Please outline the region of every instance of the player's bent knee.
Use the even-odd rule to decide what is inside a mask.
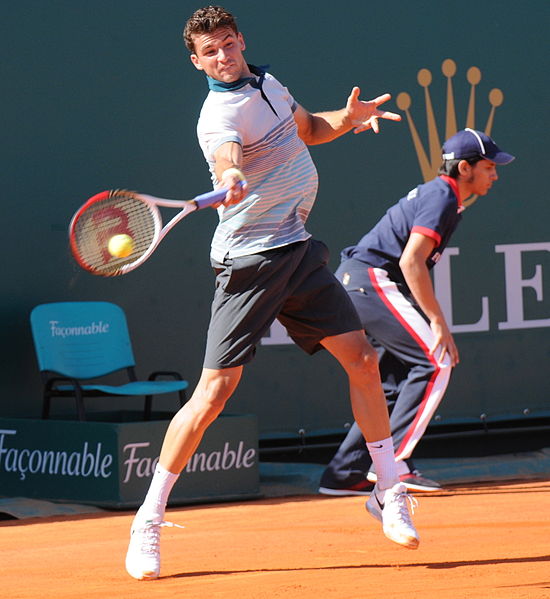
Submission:
[[[375,349],[365,340],[365,342],[358,350],[356,355],[352,361],[355,366],[360,369],[372,370],[378,372],[378,355]]]
[[[360,352],[352,356],[342,364],[348,375],[353,379],[360,378],[364,379],[365,378],[370,379],[375,378],[379,379],[379,375],[378,358],[376,353],[373,349],[373,352],[368,351]]]
[[[363,360],[369,364],[374,364],[377,368],[378,364],[378,355],[376,351],[371,344],[367,342],[363,352],[364,357]]]
[[[376,352],[366,338],[364,331],[361,330],[351,331],[351,332],[323,339],[321,343],[345,368],[349,367],[361,367],[368,362],[373,362],[377,365],[378,359]]]
[[[198,426],[207,426],[215,420],[223,410],[227,401],[226,398],[197,394],[195,393],[191,399],[185,405],[176,416],[175,419],[180,418],[183,422],[191,418]]]

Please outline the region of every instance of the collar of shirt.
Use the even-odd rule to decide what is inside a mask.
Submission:
[[[460,196],[459,191],[457,180],[453,178],[446,175],[439,175],[440,178],[448,184],[449,184],[456,196],[458,205],[457,212],[462,212],[465,208],[462,203]]]
[[[256,77],[244,77],[229,83],[219,81],[207,76],[208,85],[210,90],[219,92],[236,91],[248,84],[259,90],[262,98],[269,106],[273,113],[278,117],[277,112],[266,95],[262,87],[266,72],[270,65],[255,66],[248,63],[248,67],[251,73],[256,76]]]
[[[259,78],[259,79],[256,85],[256,77],[243,77],[233,82],[225,82],[219,81],[207,75],[208,88],[213,91],[222,92],[234,91],[240,89],[246,85],[251,84],[261,90],[261,88],[267,69],[269,65],[265,65],[258,67],[248,64],[248,67],[251,73]]]

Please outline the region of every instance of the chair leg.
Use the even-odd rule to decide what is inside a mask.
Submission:
[[[152,397],[153,396],[149,395],[145,397],[144,412],[144,417],[143,417],[145,421],[149,421],[151,420],[152,410]]]
[[[43,397],[42,415],[42,419],[49,419],[50,407],[50,395],[46,392],[44,392]]]
[[[79,388],[75,388],[75,396],[77,415],[79,421],[85,421],[86,417],[83,398],[82,394]]]

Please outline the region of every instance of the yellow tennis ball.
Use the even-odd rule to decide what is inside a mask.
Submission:
[[[118,234],[113,236],[109,239],[108,246],[108,250],[111,255],[118,258],[124,258],[129,256],[133,252],[134,246],[133,239],[129,235],[125,234]]]

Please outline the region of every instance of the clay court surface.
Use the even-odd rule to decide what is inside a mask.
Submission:
[[[456,488],[435,494],[416,496],[421,500],[414,517],[422,538],[418,551],[405,550],[384,538],[377,522],[365,513],[363,497],[334,498],[303,496],[169,509],[167,519],[185,525],[186,529],[163,528],[163,562],[160,580],[140,583],[127,576],[123,566],[132,512],[103,512],[91,515],[2,521],[0,528],[0,541],[3,573],[2,596],[8,599],[155,598],[246,599],[299,598],[305,599],[406,598],[438,599],[487,598],[550,598],[550,481]]]

